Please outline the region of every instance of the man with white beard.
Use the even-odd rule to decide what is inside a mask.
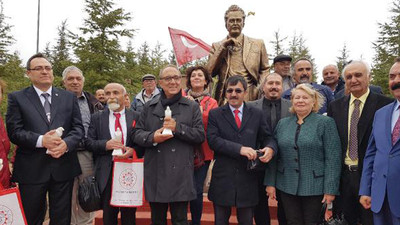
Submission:
[[[121,212],[121,225],[130,225],[135,224],[135,208],[127,208],[110,206],[112,176],[113,158],[128,158],[136,154],[131,136],[131,130],[139,117],[138,113],[126,108],[124,102],[127,95],[126,90],[121,84],[115,83],[110,83],[104,87],[108,108],[100,112],[93,114],[89,128],[88,137],[86,144],[87,149],[93,152],[95,160],[95,177],[98,182],[101,195],[103,212],[103,224],[118,225],[118,213]],[[112,156],[113,149],[122,149],[124,153],[122,156]],[[116,140],[116,130],[119,129],[122,133],[122,140]]]

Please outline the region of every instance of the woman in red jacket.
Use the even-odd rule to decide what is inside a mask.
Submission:
[[[8,159],[7,157],[10,150],[10,142],[5,129],[4,124],[2,117],[0,117],[0,165],[2,160],[2,165],[0,169],[0,181],[1,185],[5,188],[9,188],[10,186],[10,173]],[[4,81],[0,80],[0,103],[1,103],[4,92],[5,85]]]
[[[216,100],[210,97],[208,86],[212,80],[206,69],[202,66],[194,66],[196,67],[191,67],[186,70],[187,82],[186,84],[188,89],[184,94],[188,98],[198,103],[202,113],[204,128],[207,133],[207,127],[209,111],[214,108],[218,107]],[[204,183],[207,173],[208,168],[213,157],[213,153],[209,147],[206,139],[201,146],[198,146],[198,150],[204,154],[204,162],[201,160],[195,162],[194,180],[197,194],[197,199],[190,201],[190,208],[192,220],[192,225],[200,225],[201,218],[203,205],[203,187]]]

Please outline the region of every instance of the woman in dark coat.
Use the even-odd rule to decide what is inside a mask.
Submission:
[[[146,199],[150,202],[152,222],[153,225],[166,224],[166,218],[168,207],[170,207],[172,220],[174,225],[187,225],[187,205],[189,201],[196,198],[196,192],[194,187],[193,176],[194,146],[200,144],[204,141],[205,136],[201,113],[198,104],[182,96],[180,87],[181,75],[179,71],[175,66],[170,65],[160,71],[160,85],[162,88],[160,98],[154,99],[145,104],[144,108],[137,123],[133,134],[134,142],[145,148],[144,161],[144,182]],[[172,118],[165,118],[165,111],[168,105],[172,113]],[[174,134],[162,134],[162,131],[167,128],[171,130]]]

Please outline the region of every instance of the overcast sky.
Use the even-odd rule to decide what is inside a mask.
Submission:
[[[295,32],[303,35],[312,55],[315,59],[320,74],[323,67],[328,64],[334,63],[339,55],[344,43],[346,43],[349,50],[351,59],[357,59],[361,57],[371,65],[374,54],[371,43],[376,40],[378,33],[378,22],[388,21],[392,0],[372,0],[368,1],[358,0],[277,0],[273,1],[269,0],[200,0],[196,1],[188,0],[115,0],[117,7],[121,7],[132,14],[133,19],[128,23],[126,27],[137,29],[133,42],[136,49],[146,40],[152,48],[159,41],[168,52],[172,49],[170,37],[168,31],[167,26],[185,31],[209,44],[220,40],[226,36],[227,32],[224,25],[224,13],[231,4],[236,4],[243,8],[245,12],[254,11],[255,15],[247,18],[243,33],[251,37],[263,39],[266,44],[267,50],[272,52],[272,43],[274,32],[279,30],[282,36],[292,37]],[[4,6],[4,14],[10,18],[6,21],[13,26],[12,33],[16,40],[10,50],[17,50],[24,62],[36,51],[37,0],[3,0]],[[85,14],[84,10],[84,0],[41,0],[40,50],[44,49],[47,42],[55,43],[57,35],[57,28],[63,20],[68,19],[68,29],[77,32],[77,27],[82,26]],[[127,40],[121,40],[124,46]]]

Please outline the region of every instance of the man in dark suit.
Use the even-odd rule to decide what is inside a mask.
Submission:
[[[32,56],[27,63],[27,75],[31,81],[33,86],[9,94],[8,101],[7,117],[6,117],[8,133],[11,141],[18,146],[15,160],[12,180],[18,183],[21,194],[22,202],[28,225],[38,225],[43,223],[46,212],[46,193],[49,197],[50,225],[69,225],[71,217],[71,197],[74,177],[80,174],[81,172],[75,149],[76,146],[83,136],[83,129],[79,107],[75,95],[71,93],[52,86],[54,78],[51,64],[41,53]],[[57,136],[55,129],[62,126],[64,130],[62,137]]]
[[[213,168],[211,182],[209,192],[209,199],[214,202],[215,220],[215,225],[225,225],[229,224],[229,218],[231,214],[231,207],[236,207],[239,224],[246,225],[253,224],[253,207],[258,204],[258,182],[256,173],[247,170],[248,160],[254,160],[262,154],[260,160],[267,163],[277,151],[276,143],[272,137],[266,120],[262,113],[262,111],[243,102],[246,94],[247,84],[245,80],[242,76],[233,76],[227,79],[225,95],[228,101],[228,104],[210,111],[208,124],[207,137],[210,148],[215,152],[214,157],[216,161]],[[259,153],[255,150],[260,147]]]
[[[370,210],[363,209],[359,203],[359,186],[364,157],[371,132],[373,119],[376,111],[382,107],[394,101],[387,97],[372,92],[369,88],[370,74],[370,70],[367,64],[361,61],[353,61],[345,67],[343,71],[346,88],[351,94],[336,100],[329,105],[328,116],[331,116],[335,120],[340,138],[341,139],[343,170],[341,178],[340,195],[337,203],[340,205],[336,208],[339,212],[342,211],[350,225],[355,225],[359,222],[364,225],[373,224],[372,214]]]
[[[95,159],[95,177],[98,182],[102,200],[103,216],[103,224],[108,225],[118,225],[118,214],[121,210],[121,221],[122,225],[130,225],[135,224],[135,214],[136,208],[121,208],[110,206],[112,179],[113,158],[112,153],[114,149],[122,149],[126,152],[121,156],[113,156],[120,158],[127,158],[137,154],[133,148],[133,142],[130,135],[134,125],[138,119],[139,114],[129,109],[125,108],[124,102],[127,95],[125,88],[121,84],[115,83],[110,83],[104,87],[108,108],[93,115],[90,123],[86,145],[87,149],[93,152]],[[122,141],[116,139],[116,131],[118,127],[122,132]]]
[[[291,105],[291,101],[281,98],[283,87],[283,80],[282,76],[277,73],[271,73],[265,77],[262,81],[260,88],[260,92],[263,93],[264,97],[258,100],[249,103],[249,105],[253,105],[263,111],[264,116],[266,116],[267,121],[270,125],[272,131],[274,131],[277,123],[280,119],[285,117],[290,116],[289,108]],[[254,211],[254,218],[257,225],[265,225],[270,224],[270,217],[268,205],[268,197],[265,193],[266,187],[264,184],[265,168],[263,170],[257,171],[258,180],[259,184],[259,202]],[[283,209],[281,203],[278,203],[278,220],[280,225],[286,225],[286,220]],[[274,192],[270,197],[274,199],[276,196],[279,201],[279,192],[277,195]]]

